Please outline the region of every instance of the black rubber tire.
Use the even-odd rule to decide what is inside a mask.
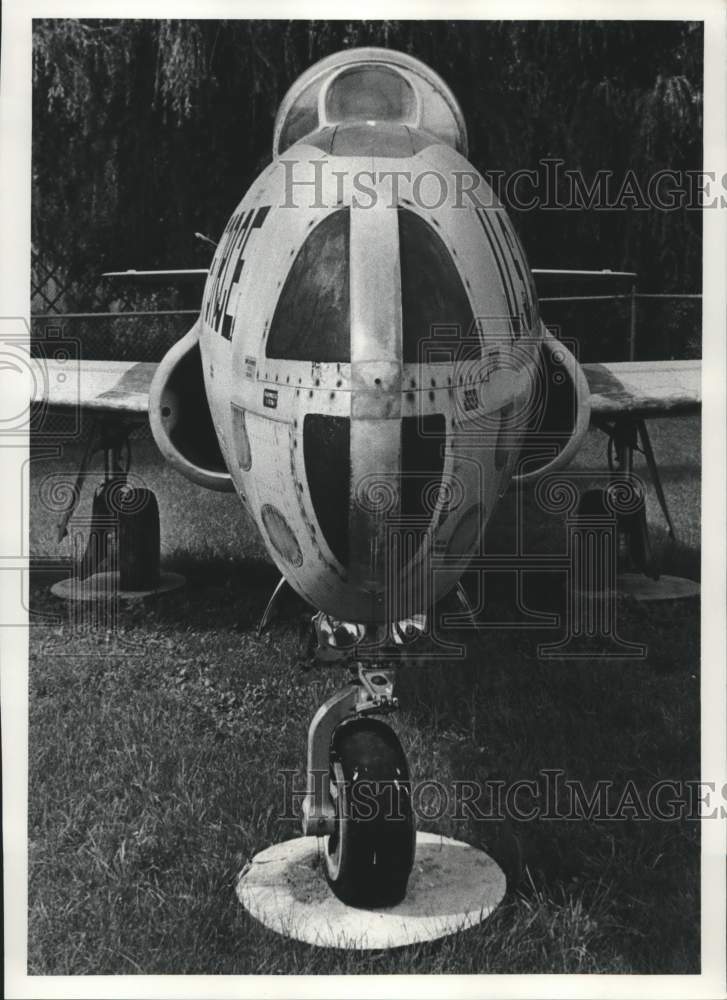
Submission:
[[[416,836],[411,800],[411,785],[405,754],[394,731],[382,721],[370,718],[350,720],[340,725],[334,733],[331,754],[331,781],[336,787],[336,832],[326,839],[324,847],[326,877],[334,893],[347,905],[364,908],[391,906],[403,901],[414,860]]]

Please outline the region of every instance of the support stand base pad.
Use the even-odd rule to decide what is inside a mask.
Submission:
[[[133,591],[120,589],[120,573],[116,572],[99,572],[81,580],[71,577],[59,581],[53,584],[50,589],[55,596],[65,600],[78,601],[97,601],[117,598],[121,600],[137,600],[177,590],[185,585],[185,577],[180,574],[172,572],[161,572],[156,586],[148,590]]]
[[[700,586],[698,582],[686,578],[663,574],[656,580],[637,573],[623,573],[617,577],[617,591],[620,595],[641,601],[659,601],[684,599],[698,596],[700,592]]]
[[[627,598],[641,602],[666,601],[682,600],[700,596],[700,583],[687,578],[663,574],[656,580],[639,573],[625,572],[617,575],[615,588],[610,591],[588,591],[578,588],[576,592],[583,596],[603,597],[605,595]]]
[[[241,874],[237,886],[237,895],[246,910],[263,925],[287,937],[322,947],[362,950],[399,947],[443,937],[483,922],[502,900],[506,890],[506,878],[499,866],[486,853],[467,844],[432,833],[418,832],[416,856],[405,899],[394,907],[375,909],[360,909],[348,906],[335,897],[325,878],[323,853],[326,840],[313,837],[302,837],[274,845],[257,854]]]

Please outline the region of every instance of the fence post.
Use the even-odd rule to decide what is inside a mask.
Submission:
[[[629,342],[629,361],[635,361],[636,345],[636,286],[634,282],[631,287],[630,298],[630,319]]]

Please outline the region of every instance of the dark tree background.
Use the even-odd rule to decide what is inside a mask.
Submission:
[[[207,266],[210,248],[192,237],[196,229],[217,238],[234,206],[270,156],[273,120],[280,100],[294,79],[313,62],[340,48],[375,44],[400,49],[427,62],[444,77],[461,103],[469,131],[471,162],[483,172],[535,168],[544,158],[558,158],[590,180],[599,169],[613,171],[616,187],[630,169],[644,186],[656,170],[699,171],[702,160],[702,25],[688,22],[447,22],[56,20],[34,22],[33,189],[32,235],[37,285],[50,265],[67,292],[59,300],[65,308],[88,309],[99,302],[97,275],[106,268]],[[512,214],[533,266],[636,269],[641,291],[700,291],[701,274],[701,219],[696,208],[672,210],[537,210]],[[694,310],[671,306],[669,324],[685,309],[686,318],[667,353],[694,352],[699,319]],[[665,353],[653,332],[641,335],[648,353]]]

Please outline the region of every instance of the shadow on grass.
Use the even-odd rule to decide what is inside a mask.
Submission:
[[[196,630],[230,629],[243,631],[257,628],[266,606],[280,579],[280,574],[270,562],[252,558],[233,560],[216,557],[206,558],[199,555],[174,554],[163,561],[162,569],[183,574],[186,582],[183,589],[138,600],[119,602],[118,621],[121,626],[141,623],[145,620],[159,628],[171,628],[180,625]],[[71,563],[67,559],[64,565],[31,564],[30,614],[66,618],[70,609],[50,593],[51,584],[71,574]],[[285,621],[309,607],[288,588],[276,606],[276,617]]]
[[[538,655],[539,644],[554,639],[547,631],[485,627],[482,631],[453,634],[467,650],[463,661],[403,667],[397,688],[403,705],[402,740],[409,749],[414,779],[441,781],[451,796],[443,813],[441,796],[431,796],[432,819],[423,818],[424,825],[483,847],[503,867],[510,889],[528,906],[540,909],[544,900],[568,900],[592,915],[596,899],[603,923],[617,929],[621,961],[634,972],[696,972],[699,966],[699,832],[687,783],[699,781],[699,601],[652,604],[618,601],[618,627],[621,638],[647,646],[644,659],[588,657],[578,660],[547,660]],[[562,615],[565,589],[535,574],[528,599],[530,606]],[[674,820],[647,807],[655,785],[673,781],[687,801]],[[518,607],[503,589],[490,607],[493,618],[518,620]],[[463,809],[456,784],[467,783],[475,804]],[[439,748],[433,764],[429,747]],[[589,817],[588,801],[597,803]]]

